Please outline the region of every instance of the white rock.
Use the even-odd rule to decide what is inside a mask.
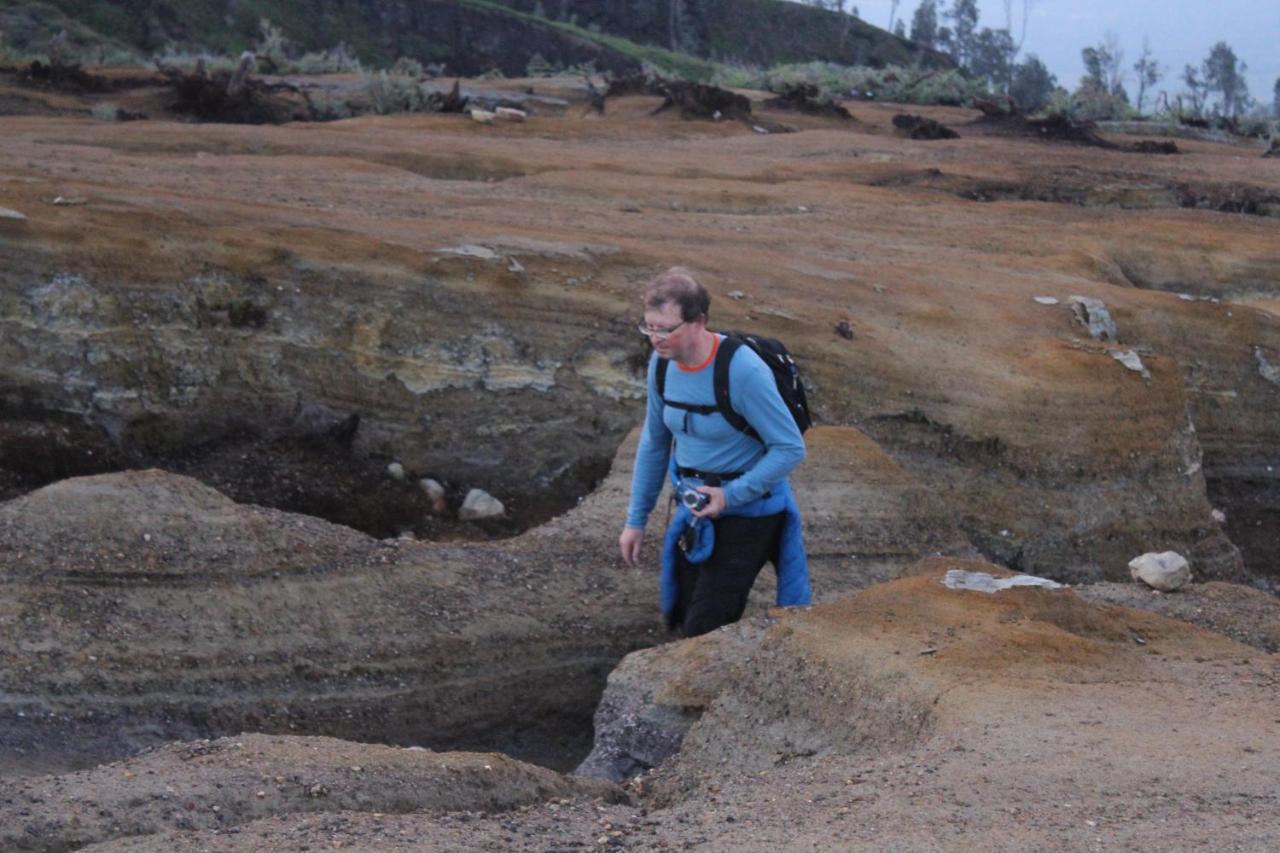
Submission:
[[[1116,342],[1118,333],[1114,320],[1103,302],[1099,299],[1075,295],[1070,298],[1071,308],[1076,318],[1087,330],[1091,337],[1098,340]]]
[[[740,300],[746,297],[745,296],[744,292],[740,290],[732,290],[727,293],[728,297],[735,300]]]
[[[1158,590],[1169,592],[1178,590],[1189,582],[1191,575],[1189,564],[1186,559],[1176,552],[1168,551],[1158,553],[1152,552],[1146,553],[1130,561],[1128,565],[1133,579],[1141,581]]]
[[[387,465],[386,471],[389,476],[398,481],[403,481],[405,478],[405,471],[400,462],[392,462]]]
[[[1211,514],[1213,519],[1220,524],[1225,524],[1227,520],[1227,514],[1218,508],[1213,509]]]
[[[428,478],[419,479],[419,486],[428,497],[431,502],[432,510],[437,513],[443,512],[446,506],[445,489],[442,484],[433,479]]]
[[[494,115],[497,120],[515,122],[523,122],[528,117],[526,112],[515,108],[507,107],[498,107],[495,111]]]
[[[1141,360],[1140,356],[1135,351],[1129,350],[1124,351],[1114,351],[1110,353],[1112,357],[1118,361],[1124,366],[1130,370],[1140,373],[1146,379],[1150,379],[1150,374]]]
[[[23,214],[15,210],[0,207],[0,219],[7,219],[20,221],[24,221],[28,218]]]
[[[996,578],[991,574],[983,572],[974,572],[958,569],[952,569],[947,572],[942,581],[943,585],[951,589],[977,591],[987,593],[993,593],[1016,587],[1035,586],[1050,589],[1059,589],[1062,585],[1049,579],[1022,574],[1007,578]]]
[[[476,121],[483,124],[493,124],[495,119],[495,113],[490,111],[484,110],[477,108],[470,109],[470,117]]]
[[[458,246],[441,248],[440,252],[457,255],[465,257],[472,257],[484,260],[497,260],[500,256],[496,251],[488,247],[474,244],[463,244]]]
[[[1042,305],[1054,305],[1059,304],[1059,300],[1057,298],[1049,296],[1034,296],[1034,301]]]
[[[1273,384],[1280,385],[1280,364],[1273,363],[1269,361],[1264,350],[1260,347],[1255,347],[1255,358],[1258,364],[1259,374],[1267,381]]]
[[[468,492],[460,509],[459,516],[462,520],[472,520],[499,517],[505,515],[505,508],[500,501],[481,489],[473,488]]]

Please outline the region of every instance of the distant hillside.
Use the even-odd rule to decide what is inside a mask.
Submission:
[[[952,67],[950,58],[852,17],[784,0],[497,0],[505,6],[625,37],[630,40],[717,61],[768,67],[779,64],[814,61],[873,66],[921,64],[930,67]]]
[[[592,61],[601,70],[623,71],[646,62],[693,77],[706,77],[713,67],[697,58],[761,66],[814,60],[873,65],[918,63],[945,67],[948,59],[853,18],[779,0],[501,0],[255,0],[0,0],[0,32],[7,47],[40,52],[51,34],[65,28],[73,46],[105,55],[127,49],[148,57],[169,47],[233,54],[253,46],[264,18],[276,25],[299,51],[318,51],[344,44],[365,63],[385,66],[401,56],[445,64],[451,73],[472,75],[496,68],[508,76],[523,75],[535,54],[551,66],[568,67]]]

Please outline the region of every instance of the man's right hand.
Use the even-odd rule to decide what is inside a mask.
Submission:
[[[644,528],[625,527],[619,538],[619,545],[622,558],[629,565],[636,565],[639,559],[644,533]]]

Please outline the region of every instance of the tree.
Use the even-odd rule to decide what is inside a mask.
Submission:
[[[895,22],[897,14],[897,10],[901,0],[891,0],[891,8],[888,28],[890,32],[895,32]]]
[[[1244,76],[1247,66],[1238,60],[1232,48],[1225,41],[1219,41],[1211,50],[1202,67],[1204,84],[1209,92],[1218,92],[1221,97],[1220,107],[1223,114],[1234,119],[1249,106],[1248,86]]]
[[[1021,5],[1022,21],[1019,34],[1008,60],[1012,67],[1025,42],[1029,17],[1029,6],[1033,0],[1022,0]],[[1015,18],[1014,12],[1015,0],[1004,0],[1006,23],[1005,30],[1012,38],[1015,28],[1014,24]]]
[[[932,48],[936,46],[938,41],[938,13],[936,0],[922,0],[915,12],[912,19],[910,34],[910,40]]]
[[[995,30],[984,28],[974,39],[969,69],[974,76],[986,79],[992,88],[1007,93],[1012,82],[1013,68],[1012,59],[1016,50],[1013,39],[1005,29]]]
[[[1106,87],[1104,64],[1110,59],[1104,46],[1091,46],[1083,49],[1081,53],[1085,71],[1080,83],[1080,89],[1104,91]]]
[[[1199,116],[1203,114],[1203,110],[1208,93],[1207,83],[1200,79],[1198,70],[1195,66],[1188,64],[1184,68],[1182,80],[1188,91],[1191,102],[1193,115]]]
[[[1276,118],[1280,120],[1280,77],[1278,77],[1274,85],[1273,102],[1273,112]]]
[[[1024,61],[1014,66],[1012,82],[1008,93],[1021,108],[1028,113],[1038,112],[1047,106],[1057,83],[1056,78],[1035,54],[1029,54]]]
[[[944,15],[953,22],[952,37],[952,56],[961,67],[968,68],[972,58],[976,42],[979,12],[976,0],[956,0],[953,8]]]
[[[1144,37],[1142,53],[1132,69],[1137,73],[1138,81],[1137,110],[1142,114],[1145,97],[1148,90],[1156,85],[1163,76],[1163,72],[1158,63],[1153,59],[1148,38]]]
[[[1103,43],[1095,46],[1087,47],[1082,50],[1082,58],[1085,68],[1085,74],[1080,83],[1080,89],[1111,95],[1119,95],[1123,90],[1123,73],[1122,68],[1124,53],[1115,34],[1108,32]]]
[[[903,19],[898,19],[894,26],[893,33],[897,36],[904,39],[907,37],[906,26]]]

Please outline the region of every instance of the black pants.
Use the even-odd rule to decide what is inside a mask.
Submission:
[[[745,609],[750,591],[764,562],[771,561],[776,565],[780,536],[786,516],[786,512],[760,517],[726,516],[714,520],[715,542],[713,553],[705,563],[691,565],[678,550],[676,568],[678,588],[677,605],[668,618],[669,628],[681,628],[685,636],[700,635],[740,619]]]

